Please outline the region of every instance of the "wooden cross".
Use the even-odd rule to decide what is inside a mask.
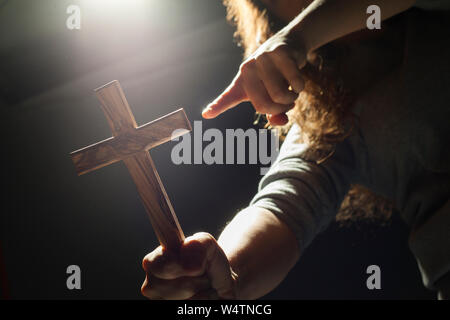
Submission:
[[[137,189],[155,232],[162,246],[170,250],[176,250],[184,240],[184,235],[163,185],[150,156],[148,150],[192,130],[184,110],[180,109],[158,119],[138,127],[119,82],[115,80],[95,90],[97,96],[101,103],[101,107],[110,126],[113,137],[70,153],[79,176],[121,160],[125,163],[136,185]]]

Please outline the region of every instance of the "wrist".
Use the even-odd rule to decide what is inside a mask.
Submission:
[[[228,253],[225,249],[225,253],[229,262],[230,268],[231,277],[233,281],[234,291],[234,295],[235,299],[245,299],[242,293],[244,290],[244,286],[245,286],[244,282],[246,278],[245,275],[245,268],[239,262],[239,254],[234,250]]]
[[[231,267],[230,268],[231,276],[233,283],[233,295],[234,299],[238,300],[242,299],[241,297],[240,280],[239,274]]]
[[[285,27],[287,32],[289,33],[289,37],[305,50],[305,54],[307,55],[311,53],[322,45],[326,43],[330,28],[324,27],[324,26],[329,18],[324,22],[323,14],[319,14],[322,8],[328,1],[324,0],[315,0],[308,6]]]
[[[283,32],[287,43],[293,48],[298,51],[304,54],[305,56],[313,50],[312,45],[310,41],[308,41],[308,37],[305,31],[300,22],[295,24],[289,24],[279,32]]]

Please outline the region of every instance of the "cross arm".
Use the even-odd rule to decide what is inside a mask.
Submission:
[[[84,174],[121,160],[141,151],[148,150],[186,133],[192,130],[188,119],[183,109],[179,109],[167,115],[141,126],[134,130],[131,130],[115,137],[110,138],[75,151],[70,154],[78,175]],[[174,129],[179,129],[175,133]]]

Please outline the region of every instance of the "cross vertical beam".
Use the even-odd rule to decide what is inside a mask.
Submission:
[[[79,175],[86,173],[120,160],[124,162],[135,184],[154,230],[162,246],[170,250],[176,250],[184,240],[184,235],[169,199],[148,150],[153,147],[170,140],[175,129],[184,129],[176,131],[178,136],[191,131],[191,127],[183,109],[178,110],[161,118],[142,126],[138,127],[121,87],[118,81],[113,81],[95,90],[95,91],[112,132],[113,137],[71,153],[72,159]]]

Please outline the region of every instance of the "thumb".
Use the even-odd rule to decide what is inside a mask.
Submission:
[[[202,257],[204,259],[193,259],[198,261],[198,275],[205,274],[209,277],[211,287],[215,290],[220,298],[230,299],[235,298],[234,284],[235,280],[227,257],[213,236],[205,232],[201,232],[193,235],[193,236],[186,238],[180,253],[180,258],[186,269],[192,268],[192,256]]]
[[[233,81],[222,94],[218,97],[203,110],[202,115],[205,119],[210,119],[216,117],[227,110],[232,108],[236,106],[240,103],[248,100],[245,91],[243,87],[243,82],[242,78],[239,73]]]

